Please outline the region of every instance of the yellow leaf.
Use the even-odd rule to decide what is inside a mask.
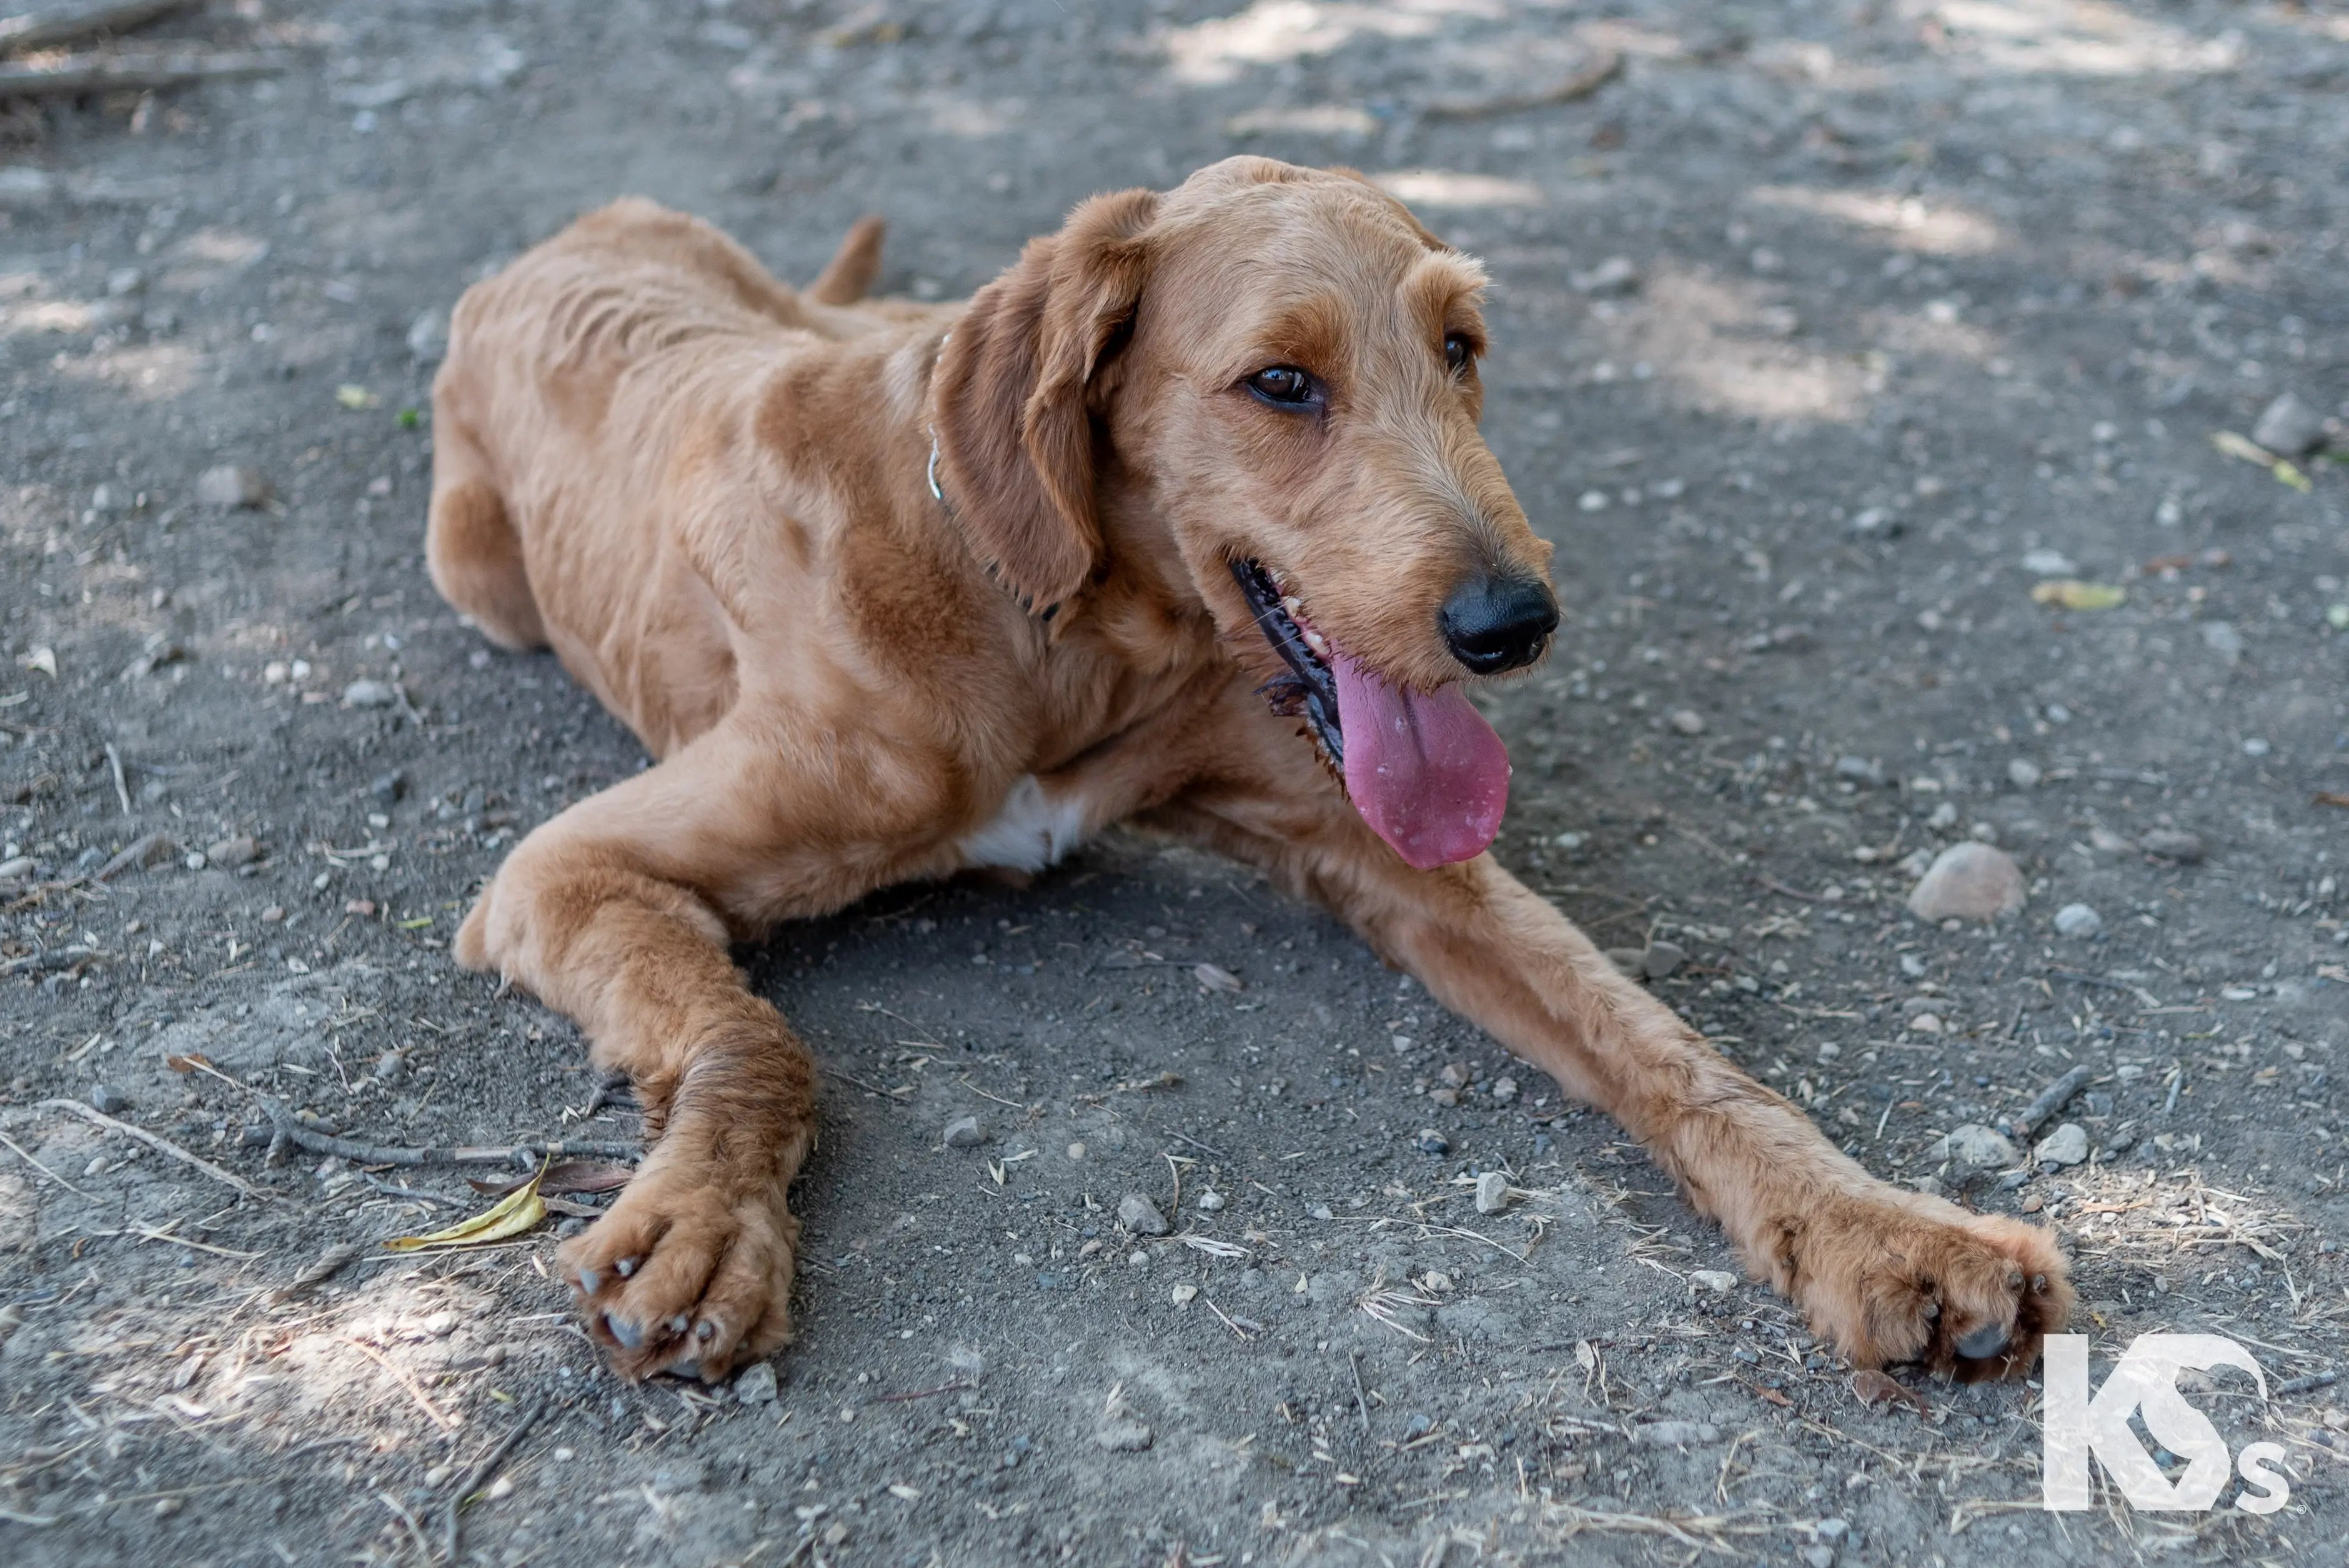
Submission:
[[[460,1247],[481,1245],[505,1240],[526,1233],[543,1220],[548,1211],[537,1189],[547,1167],[543,1163],[540,1172],[528,1182],[484,1212],[441,1231],[426,1235],[394,1238],[383,1243],[388,1250],[411,1251],[430,1247]]]
[[[2048,577],[2047,581],[2032,588],[2032,603],[2052,603],[2066,610],[2106,610],[2128,598],[2128,590],[2105,583],[2081,583],[2075,577]]]
[[[2302,493],[2310,493],[2313,488],[2312,482],[2297,467],[2289,461],[2279,459],[2271,466],[2271,472],[2278,481]]]
[[[16,662],[20,667],[41,671],[54,679],[58,676],[55,650],[46,645],[33,647],[28,653],[17,655]]]
[[[2050,579],[2038,583],[2031,590],[2033,602],[2076,611],[2097,611],[2115,607],[2127,601],[2126,590],[2119,586],[2069,579]]]
[[[336,388],[336,400],[344,407],[355,410],[370,408],[379,406],[381,398],[363,387],[353,384],[343,384]]]
[[[2268,467],[2276,461],[2274,455],[2247,438],[2230,430],[2214,431],[2210,438],[2214,448],[2226,456]]]

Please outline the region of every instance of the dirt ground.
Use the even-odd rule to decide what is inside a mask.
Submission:
[[[2281,393],[2323,418],[2349,415],[2349,10],[2313,4],[1401,0],[503,3],[238,0],[167,20],[141,40],[284,54],[271,77],[18,108],[0,133],[0,1557],[19,1563],[437,1563],[459,1494],[466,1563],[1172,1564],[2337,1563],[2349,1524],[2344,1160],[2349,972],[2341,886],[2349,799],[2349,445],[2274,469],[2239,445]],[[463,287],[586,207],[635,191],[712,217],[791,278],[807,278],[861,211],[893,222],[887,288],[935,299],[970,291],[1080,197],[1247,150],[1371,170],[1494,272],[1487,431],[1556,557],[1568,621],[1552,660],[1492,704],[1517,770],[1501,857],[1609,945],[1684,956],[1656,989],[1878,1171],[2061,1230],[2100,1365],[2143,1332],[2220,1332],[2255,1350],[2276,1397],[2228,1372],[2199,1397],[2230,1443],[2282,1442],[2293,1492],[2282,1513],[2041,1512],[2039,1388],[1902,1383],[1872,1406],[1616,1130],[1431,1004],[1335,924],[1217,861],[1114,834],[1024,892],[984,882],[899,890],[742,955],[826,1067],[823,1140],[796,1197],[808,1226],[797,1345],[736,1390],[614,1380],[547,1275],[554,1234],[419,1260],[377,1245],[481,1207],[459,1171],[268,1156],[263,1093],[379,1146],[633,1139],[566,1023],[449,961],[456,918],[520,832],[645,760],[551,658],[494,655],[432,594],[419,562],[437,319]],[[2019,1109],[2075,1064],[2085,1162],[1965,1179],[1935,1141]],[[1975,837],[2015,856],[2031,891],[2019,916],[1945,929],[1903,909],[1923,852]],[[220,505],[198,477],[228,464],[267,487],[260,505]],[[50,1102],[106,1106],[207,1168]],[[1142,1192],[1176,1234],[1131,1235],[1115,1214]],[[337,1244],[361,1254],[321,1284],[295,1282]],[[1484,1171],[1515,1191],[1499,1215],[1472,1202]]]

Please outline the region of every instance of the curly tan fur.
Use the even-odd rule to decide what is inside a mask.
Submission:
[[[1481,270],[1359,176],[1236,158],[1168,191],[1097,196],[965,305],[867,300],[882,233],[867,220],[810,290],[794,294],[707,224],[632,200],[588,216],[464,296],[438,385],[429,565],[441,592],[504,646],[549,645],[661,760],[537,829],[510,855],[460,933],[459,961],[500,971],[583,1024],[599,1063],[634,1075],[657,1141],[611,1214],[564,1247],[561,1263],[596,1336],[627,1374],[689,1368],[715,1377],[786,1341],[798,1227],[785,1200],[814,1137],[813,1063],[779,1014],[748,990],[727,945],[895,883],[990,864],[1032,871],[1104,824],[1133,820],[1239,858],[1333,910],[1442,1000],[1624,1125],[1774,1285],[1858,1365],[1915,1359],[1966,1377],[2018,1374],[2070,1309],[2064,1261],[2044,1232],[1876,1181],[1785,1100],[1736,1070],[1490,858],[1413,871],[1368,830],[1308,742],[1257,691],[1281,670],[1228,573],[1240,558],[1277,563],[1310,604],[1313,624],[1393,685],[1428,692],[1464,677],[1436,629],[1437,607],[1470,572],[1545,576],[1547,556],[1476,429],[1482,387],[1444,363],[1447,334],[1482,349]],[[1268,362],[1309,366],[1329,386],[1328,415],[1311,421],[1266,409],[1241,385]]]

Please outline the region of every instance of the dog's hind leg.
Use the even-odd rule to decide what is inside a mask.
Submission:
[[[436,410],[433,489],[428,521],[427,561],[432,582],[449,603],[473,619],[489,639],[506,648],[519,650],[544,645],[548,638],[527,574],[521,541],[484,456],[459,419],[448,417],[445,407]]]
[[[880,217],[869,214],[856,221],[823,272],[805,290],[807,299],[823,305],[843,306],[856,304],[866,296],[879,273],[885,224]]]

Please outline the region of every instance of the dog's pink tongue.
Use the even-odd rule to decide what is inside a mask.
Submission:
[[[1427,696],[1392,686],[1346,654],[1333,648],[1346,788],[1361,817],[1407,863],[1423,870],[1470,859],[1484,851],[1496,835],[1506,806],[1510,768],[1503,742],[1455,686]]]

